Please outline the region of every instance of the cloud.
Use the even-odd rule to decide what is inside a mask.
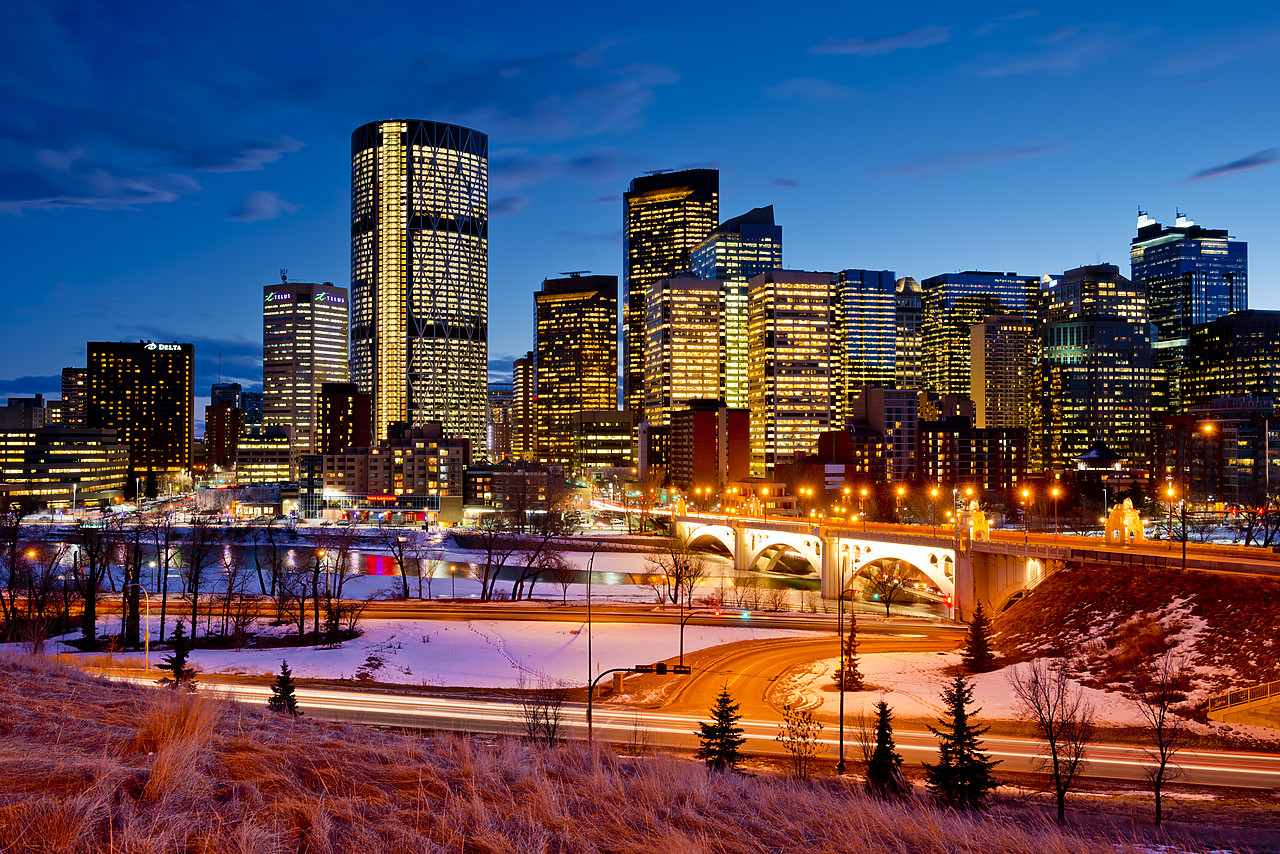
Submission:
[[[556,232],[558,237],[571,242],[583,244],[612,244],[621,245],[622,237],[621,230],[598,233],[590,233],[577,230],[562,230]]]
[[[1066,145],[1038,143],[1020,146],[999,147],[977,150],[942,153],[917,160],[899,163],[878,172],[876,177],[914,177],[924,175],[959,171],[975,166],[1033,158],[1052,154],[1064,149]]]
[[[1072,74],[1086,68],[1101,64],[1127,52],[1131,45],[1156,32],[1157,28],[1149,26],[1136,29],[1128,29],[1116,24],[1100,25],[1065,25],[1037,40],[1040,48],[1031,53],[1018,56],[1004,56],[988,54],[980,58],[976,73],[984,77],[999,77],[1032,73]]]
[[[771,98],[786,100],[797,100],[811,102],[845,100],[853,97],[856,93],[854,89],[824,79],[809,77],[797,77],[764,89],[762,93]]]
[[[1238,32],[1197,40],[1194,51],[1180,51],[1176,58],[1166,62],[1156,73],[1165,76],[1172,76],[1201,72],[1234,62],[1262,57],[1267,58],[1274,56],[1280,49],[1280,29],[1271,28],[1260,31]]]
[[[583,203],[588,206],[609,205],[619,205],[622,201],[622,192],[608,193],[592,199]]]
[[[202,151],[189,153],[183,160],[184,164],[199,171],[210,172],[231,172],[260,171],[264,169],[266,164],[278,162],[284,154],[300,150],[306,144],[288,137],[282,137],[272,143],[250,144],[237,152]]]
[[[490,203],[488,213],[491,219],[517,214],[531,201],[529,196],[518,194],[510,194]]]
[[[610,38],[603,40],[572,57],[571,62],[576,66],[582,68],[595,68],[605,65],[604,53],[608,50],[635,41],[635,38]]]
[[[1214,180],[1226,176],[1267,166],[1280,160],[1280,149],[1270,148],[1230,162],[1200,170],[1179,183],[1190,183]]]
[[[980,37],[991,33],[998,30],[1004,29],[1004,24],[1026,19],[1037,15],[1039,11],[1031,9],[998,17],[980,26],[975,30],[974,35]]]
[[[810,52],[817,55],[850,54],[861,56],[872,56],[886,54],[903,49],[918,49],[943,43],[950,39],[950,31],[947,27],[936,25],[929,25],[905,33],[883,37],[841,39],[831,38],[811,48]]]
[[[796,179],[784,177],[775,177],[770,180],[770,183],[774,186],[786,189],[795,189],[801,187],[801,184]]]
[[[78,208],[98,210],[135,209],[140,205],[174,201],[184,195],[201,190],[201,186],[191,177],[178,173],[153,172],[67,155],[59,157],[58,153],[45,150],[44,162],[57,168],[34,169],[28,166],[0,173],[0,213],[20,214],[27,210],[46,210],[64,208]]]
[[[256,222],[276,219],[286,215],[296,214],[300,206],[283,200],[273,191],[258,190],[248,193],[241,205],[227,214],[227,220],[234,222]]]
[[[636,159],[611,148],[602,148],[589,151],[576,157],[567,157],[558,154],[542,155],[521,147],[493,153],[490,158],[491,183],[496,187],[511,189],[552,179],[568,179],[586,182],[616,182],[627,173],[629,167]]]
[[[36,394],[42,394],[48,397],[61,398],[61,374],[49,376],[23,376],[10,379],[0,379],[0,398],[12,396],[25,396],[29,397]]]

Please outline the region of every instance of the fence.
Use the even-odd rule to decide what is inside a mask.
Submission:
[[[1248,703],[1273,697],[1280,697],[1280,680],[1230,691],[1227,693],[1209,699],[1209,711],[1213,712]]]

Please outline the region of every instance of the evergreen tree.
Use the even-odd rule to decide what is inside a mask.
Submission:
[[[866,779],[868,789],[872,794],[885,798],[904,798],[910,790],[910,786],[902,771],[902,757],[896,751],[892,733],[892,714],[887,702],[881,700],[876,705],[875,745],[867,766]]]
[[[927,787],[944,805],[963,810],[980,809],[986,796],[996,785],[991,773],[999,761],[988,759],[981,747],[980,737],[988,731],[988,727],[977,728],[971,724],[969,706],[972,701],[972,686],[967,683],[963,675],[957,675],[951,687],[943,689],[942,698],[947,710],[947,717],[939,721],[943,729],[928,728],[941,740],[939,747],[939,760],[937,764],[925,763]]]
[[[289,714],[296,717],[300,717],[302,713],[298,710],[291,671],[288,667],[287,660],[282,660],[281,670],[271,687],[271,695],[267,704],[268,709],[272,711]]]
[[[743,759],[740,749],[745,742],[744,731],[738,724],[742,717],[739,711],[740,706],[733,701],[726,684],[717,697],[710,711],[713,718],[713,723],[700,722],[698,735],[701,745],[696,757],[706,760],[707,766],[715,770],[733,769]]]
[[[163,670],[168,671],[170,675],[161,680],[161,684],[166,685],[176,690],[180,687],[184,687],[189,691],[194,692],[196,688],[196,682],[194,678],[194,667],[187,664],[191,647],[185,634],[183,621],[179,620],[171,638],[173,654],[165,657],[157,667]]]
[[[843,641],[844,651],[843,673],[838,665],[834,676],[838,690],[853,691],[862,690],[864,686],[863,677],[858,668],[858,647],[856,618],[850,615],[850,624],[848,632]]]
[[[990,622],[980,601],[976,606],[966,639],[966,644],[962,659],[965,666],[971,672],[982,671],[991,665],[993,656],[990,646]]]

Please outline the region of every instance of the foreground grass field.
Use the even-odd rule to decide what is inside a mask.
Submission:
[[[972,818],[940,811],[920,802],[887,805],[864,797],[851,780],[805,783],[784,777],[707,773],[700,764],[669,757],[627,758],[574,746],[545,750],[514,741],[487,742],[454,736],[418,737],[288,718],[202,696],[109,684],[41,659],[0,656],[0,851],[9,852],[437,852],[869,852],[1024,852],[1028,854],[1150,851],[1118,840],[1113,828],[1063,832],[1033,814]]]

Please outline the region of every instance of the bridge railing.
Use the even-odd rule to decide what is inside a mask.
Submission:
[[[1280,696],[1280,680],[1271,682],[1232,690],[1225,694],[1210,698],[1209,703],[1209,712],[1219,711],[1248,703]]]

